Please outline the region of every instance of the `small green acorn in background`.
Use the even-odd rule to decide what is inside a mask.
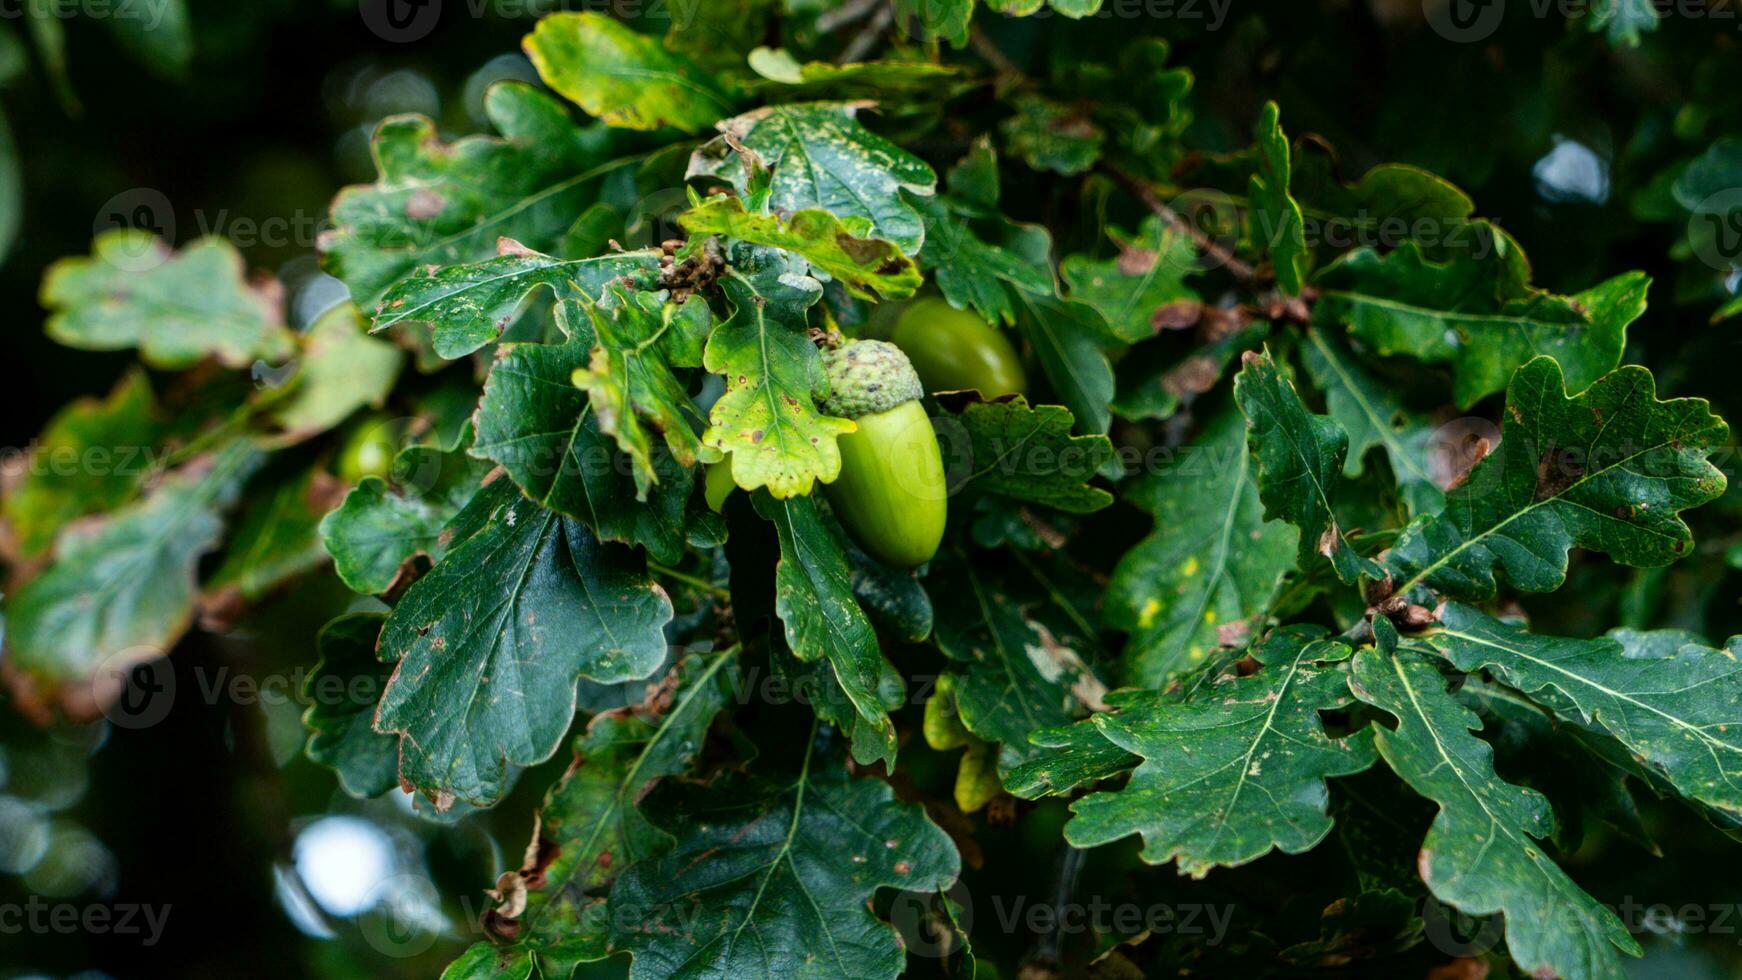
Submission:
[[[1026,380],[1020,359],[1006,336],[972,311],[956,309],[941,298],[924,298],[909,305],[897,322],[890,338],[908,356],[928,392],[977,389],[986,399],[1025,392]]]
[[[861,548],[878,560],[895,567],[912,567],[930,560],[941,543],[947,515],[947,489],[941,452],[932,424],[920,402],[924,390],[910,360],[895,344],[863,339],[823,353],[832,392],[823,407],[828,413],[856,421],[859,429],[838,439],[842,459],[839,477],[825,489],[837,517]]]
[[[372,415],[362,420],[351,432],[341,448],[337,457],[336,470],[339,478],[354,485],[369,475],[385,479],[390,475],[395,457],[400,447],[394,422],[385,415]]]
[[[713,463],[705,464],[704,495],[708,507],[715,513],[721,513],[727,498],[738,488],[731,473],[731,464],[728,458]]]

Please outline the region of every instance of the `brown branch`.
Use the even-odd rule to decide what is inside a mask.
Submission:
[[[849,2],[820,14],[814,24],[819,34],[826,34],[868,16],[880,4],[888,5],[882,0],[849,0]]]
[[[1192,239],[1200,250],[1236,278],[1248,283],[1256,282],[1258,276],[1252,266],[1235,256],[1225,247],[1206,236],[1160,199],[1148,182],[1111,163],[1102,162],[1099,168],[1137,198],[1172,229]]]
[[[974,50],[1000,74],[1026,81],[1025,73],[1012,61],[978,28],[970,28],[969,41]]]
[[[838,58],[838,64],[848,64],[863,60],[881,39],[893,21],[894,14],[892,6],[885,4],[876,8],[863,28],[849,43]]]

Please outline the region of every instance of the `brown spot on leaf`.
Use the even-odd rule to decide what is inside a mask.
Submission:
[[[1194,301],[1176,301],[1164,305],[1156,310],[1151,317],[1151,325],[1156,331],[1188,329],[1197,326],[1202,316],[1204,308],[1202,304]]]
[[[1541,454],[1538,460],[1535,499],[1541,501],[1558,497],[1584,476],[1584,469],[1571,453],[1551,444]]]
[[[445,199],[439,194],[427,188],[420,188],[408,196],[405,206],[405,215],[413,221],[426,221],[439,215],[445,207]]]
[[[1330,558],[1334,556],[1342,542],[1340,530],[1337,523],[1333,520],[1327,526],[1320,536],[1317,545],[1317,549],[1321,555]]]

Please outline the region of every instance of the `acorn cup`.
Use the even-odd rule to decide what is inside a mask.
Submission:
[[[835,513],[855,542],[875,559],[895,567],[914,567],[931,559],[941,543],[947,516],[947,486],[941,452],[932,424],[920,402],[924,389],[907,356],[895,344],[863,339],[823,353],[832,392],[823,406],[828,413],[856,421],[858,429],[838,439],[842,462],[839,476],[824,489]]]

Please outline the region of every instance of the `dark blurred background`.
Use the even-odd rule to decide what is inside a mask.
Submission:
[[[1570,293],[1631,267],[1654,275],[1651,312],[1632,328],[1627,359],[1658,371],[1660,392],[1713,396],[1722,415],[1742,419],[1735,324],[1708,325],[1722,279],[1687,253],[1687,217],[1662,204],[1664,175],[1723,137],[1742,135],[1742,19],[1668,18],[1637,47],[1614,43],[1575,19],[1533,16],[1523,2],[1485,43],[1452,44],[1427,28],[1419,0],[1234,2],[1221,21],[1181,16],[1140,25],[1173,41],[1176,61],[1195,70],[1193,144],[1230,150],[1244,145],[1260,104],[1278,99],[1290,135],[1317,133],[1336,149],[1346,179],[1383,160],[1416,163],[1454,180],[1526,247],[1542,286]],[[535,803],[563,762],[529,773],[499,812],[439,826],[395,799],[355,802],[301,755],[300,707],[289,698],[179,697],[165,721],[147,730],[35,730],[0,704],[0,903],[142,903],[168,910],[160,939],[76,930],[0,934],[0,976],[432,976],[468,942],[495,874],[518,864]],[[295,327],[342,295],[318,274],[314,243],[336,188],[373,178],[367,135],[383,116],[406,111],[433,116],[449,138],[482,129],[482,89],[498,77],[533,77],[518,48],[531,20],[450,1],[427,37],[398,43],[371,31],[354,0],[189,0],[191,51],[180,65],[142,54],[103,22],[67,19],[63,81],[21,17],[0,15],[2,107],[11,128],[22,185],[22,223],[0,273],[14,375],[0,445],[23,446],[69,398],[108,391],[132,356],[68,352],[43,338],[37,287],[54,258],[87,252],[94,229],[142,204],[178,244],[209,232],[234,238],[252,265],[275,272],[290,287]],[[1616,619],[1640,626],[1687,625],[1717,639],[1742,630],[1737,573],[1719,561],[1690,572],[1634,573],[1600,562],[1577,566],[1568,589],[1531,609],[1549,632],[1593,633]],[[1649,805],[1648,819],[1669,851],[1663,859],[1594,832],[1576,860],[1576,874],[1606,901],[1739,903],[1735,846],[1678,808]],[[338,582],[320,580],[285,596],[227,636],[194,633],[172,659],[178,690],[236,675],[301,679],[320,623],[354,603]],[[1735,976],[1737,934],[1682,936],[1665,926],[1640,976]],[[992,38],[1020,63],[1043,44],[1073,44],[1087,56],[1131,23],[1075,24],[1062,42],[1048,22],[993,24]],[[1275,905],[1274,881],[1311,880],[1311,855],[1217,876],[1218,893]],[[986,830],[986,869],[1041,863],[1022,855],[1061,814],[1049,803],[1018,828]],[[1735,494],[1693,519],[1702,550],[1723,552],[1734,540]],[[1128,847],[1098,855],[1085,874],[1144,874],[1165,891],[1173,869],[1134,869]],[[951,767],[916,749],[915,778],[947,786]]]

